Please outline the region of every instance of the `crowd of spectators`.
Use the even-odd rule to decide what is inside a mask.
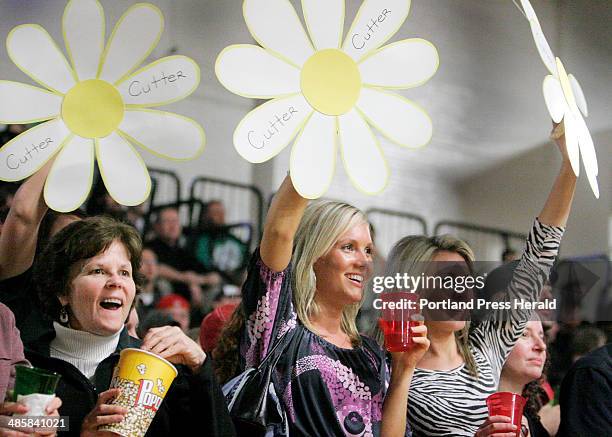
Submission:
[[[179,352],[171,357],[181,367],[176,397],[172,397],[150,435],[167,435],[175,430],[187,430],[187,418],[200,408],[211,425],[211,435],[235,435],[217,380],[225,383],[244,369],[244,359],[254,366],[261,362],[272,335],[267,329],[291,330],[308,311],[296,314],[288,296],[282,303],[267,297],[291,289],[291,247],[277,270],[263,264],[280,256],[273,244],[255,253],[248,268],[251,247],[230,231],[235,224],[227,223],[225,206],[220,199],[205,203],[198,225],[184,228],[178,206],[167,205],[149,213],[141,207],[122,207],[97,183],[84,210],[66,214],[48,211],[42,199],[42,186],[50,164],[21,185],[9,183],[0,184],[0,324],[2,331],[0,346],[0,436],[16,435],[4,428],[7,415],[26,411],[18,404],[2,401],[14,382],[14,365],[27,362],[56,369],[60,360],[63,377],[75,379],[47,409],[48,415],[71,414],[83,423],[80,436],[94,436],[98,424],[124,417],[122,409],[105,410],[105,402],[117,394],[100,383],[115,355],[107,355],[124,347],[144,347],[163,355],[166,351],[159,349],[160,340],[172,342]],[[500,390],[522,393],[528,401],[523,424],[530,436],[587,436],[591,430],[612,431],[612,369],[609,322],[596,325],[582,320],[558,321],[547,312],[536,313],[517,336],[495,366]],[[126,293],[131,302],[104,302],[104,309],[122,311],[112,327],[88,313],[87,300],[74,294],[93,260],[99,260],[93,269],[130,270],[134,289]],[[341,347],[323,335],[307,341],[311,348],[342,357],[348,350],[365,351],[359,360],[369,360],[372,354],[365,347],[376,349],[363,336],[345,340]],[[505,419],[489,418],[468,428],[471,435],[489,436],[510,426]],[[353,322],[363,334],[374,328],[379,316],[367,304]],[[417,369],[411,388],[419,403],[421,373],[447,375],[449,371]],[[370,261],[382,272],[386,262],[373,246],[369,250]],[[22,126],[11,126],[0,135],[0,144],[23,131]],[[267,298],[266,305],[279,305],[286,317],[273,322],[271,308],[260,303]],[[300,325],[303,329],[298,336],[312,336],[319,325]],[[245,289],[258,292],[243,304],[240,289],[246,281]],[[295,398],[303,412],[316,407],[307,399]],[[78,344],[97,357],[71,355]],[[517,250],[504,252],[504,263],[521,258]],[[386,359],[396,370],[406,364],[396,356]],[[476,326],[461,328],[468,336],[487,329]],[[408,414],[429,414],[427,402]],[[424,356],[424,361],[437,369],[439,357]],[[294,422],[295,429],[311,429],[303,418]],[[100,228],[116,233],[105,244]],[[62,323],[83,328],[81,338]],[[101,333],[114,338],[109,344],[97,342]],[[112,289],[123,290],[122,279],[113,279]],[[92,396],[77,408],[73,405],[79,396]],[[373,237],[373,229],[368,224],[361,231]],[[384,428],[382,409],[374,415]],[[285,200],[297,195],[285,187]],[[415,435],[434,435],[415,427]],[[430,324],[429,333],[440,339],[439,333]],[[551,284],[544,284],[541,294],[546,296]],[[60,282],[68,291],[51,288]],[[153,224],[145,236],[147,219]],[[450,334],[460,345],[460,335]],[[363,373],[371,378],[372,368]],[[72,258],[60,259],[68,252]],[[302,212],[295,214],[299,223]]]

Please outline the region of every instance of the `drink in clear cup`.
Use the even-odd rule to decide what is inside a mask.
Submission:
[[[54,393],[61,376],[59,374],[42,369],[25,365],[15,365],[16,375],[14,393],[14,400],[26,405],[29,409],[25,415],[30,416],[46,416],[45,410],[47,406],[55,396]]]
[[[415,293],[403,292],[387,292],[381,294],[382,304],[382,313],[379,321],[379,325],[384,334],[385,340],[385,346],[389,352],[403,352],[408,350],[413,347],[414,343],[411,328],[418,325],[423,319],[418,308],[418,295]]]
[[[128,410],[123,422],[101,426],[99,430],[110,431],[124,437],[143,437],[160,406],[171,384],[178,373],[175,367],[168,361],[150,352],[129,348],[121,351],[120,360],[114,370],[110,388],[121,388],[121,394],[110,403],[124,407]]]
[[[508,392],[498,392],[489,396],[486,401],[489,412],[489,416],[502,416],[509,417],[514,425],[517,427],[516,432],[516,437],[520,436],[523,410],[527,400],[519,394]]]

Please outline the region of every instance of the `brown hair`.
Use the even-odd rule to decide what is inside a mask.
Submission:
[[[240,372],[239,364],[239,351],[241,335],[245,325],[246,318],[242,303],[240,303],[233,312],[231,317],[221,332],[217,345],[212,352],[214,372],[219,382],[223,384],[235,376]]]
[[[143,282],[139,270],[141,259],[142,241],[136,229],[131,226],[117,221],[109,217],[93,217],[71,223],[55,235],[44,249],[34,267],[33,277],[45,314],[53,320],[58,320],[61,307],[58,297],[68,295],[71,283],[75,276],[76,266],[104,251],[115,241],[122,242],[127,252],[132,266],[133,276],[137,291],[139,291]]]

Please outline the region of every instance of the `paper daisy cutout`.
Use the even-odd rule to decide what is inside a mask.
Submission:
[[[345,0],[301,0],[308,35],[304,29],[295,10],[288,0],[245,0],[243,6],[244,17],[250,33],[261,46],[244,44],[229,46],[221,52],[216,63],[216,74],[222,84],[233,93],[249,98],[271,99],[246,115],[234,132],[234,144],[240,156],[253,163],[264,162],[274,157],[296,137],[291,153],[290,172],[293,183],[300,194],[307,198],[318,198],[326,192],[333,177],[338,143],[346,171],[353,184],[368,195],[383,191],[388,179],[388,167],[377,139],[371,130],[370,124],[393,142],[405,147],[420,147],[429,142],[432,134],[431,120],[421,107],[390,90],[414,87],[424,84],[436,71],[439,63],[437,51],[430,42],[418,38],[402,40],[379,48],[396,33],[407,17],[411,0],[364,0],[346,37],[342,43],[345,14]]]
[[[528,0],[521,0],[524,13],[530,24],[534,40],[538,51],[546,67],[551,74],[547,75],[543,82],[543,93],[546,105],[552,119],[557,123],[564,121],[566,143],[568,154],[573,171],[578,177],[580,168],[580,154],[582,159],[588,180],[595,197],[599,199],[599,191],[597,178],[598,172],[597,158],[592,138],[583,116],[588,116],[587,103],[579,83],[573,75],[567,74],[564,66],[560,59],[554,55],[542,31],[539,21],[533,8]]]
[[[205,136],[202,127],[195,121],[176,114],[147,108],[166,104],[185,98],[197,88],[200,78],[199,68],[193,60],[184,56],[168,56],[134,71],[149,55],[157,44],[163,30],[163,17],[160,10],[151,4],[140,3],[129,8],[118,21],[105,47],[105,20],[103,8],[97,0],[70,0],[65,8],[62,25],[69,62],[46,31],[38,25],[28,24],[15,27],[7,37],[7,49],[12,62],[45,89],[17,82],[0,81],[0,124],[22,124],[46,121],[15,138],[0,149],[0,180],[19,181],[36,172],[52,157],[57,156],[45,183],[44,196],[47,205],[58,211],[70,211],[80,207],[90,192],[96,158],[106,189],[116,201],[125,205],[135,205],[143,202],[148,196],[151,184],[147,169],[134,145],[171,160],[191,160],[203,151]]]

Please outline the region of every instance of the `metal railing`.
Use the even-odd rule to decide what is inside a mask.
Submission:
[[[519,257],[528,235],[503,229],[476,225],[468,223],[451,221],[441,221],[434,227],[434,235],[450,234],[465,241],[473,250],[478,261],[500,261],[504,252],[509,249],[515,251]]]
[[[366,215],[374,230],[374,237],[377,250],[385,257],[393,245],[401,238],[408,235],[427,235],[427,224],[424,218],[418,215],[408,213],[404,212],[377,208],[366,209]]]
[[[190,198],[192,209],[190,213],[193,220],[200,220],[200,213],[204,205],[213,200],[219,200],[224,204],[226,212],[226,222],[229,224],[250,224],[253,230],[253,234],[251,240],[254,244],[258,243],[261,236],[264,216],[264,203],[263,196],[260,190],[252,185],[244,184],[218,179],[204,177],[200,177],[193,180],[190,190]]]

